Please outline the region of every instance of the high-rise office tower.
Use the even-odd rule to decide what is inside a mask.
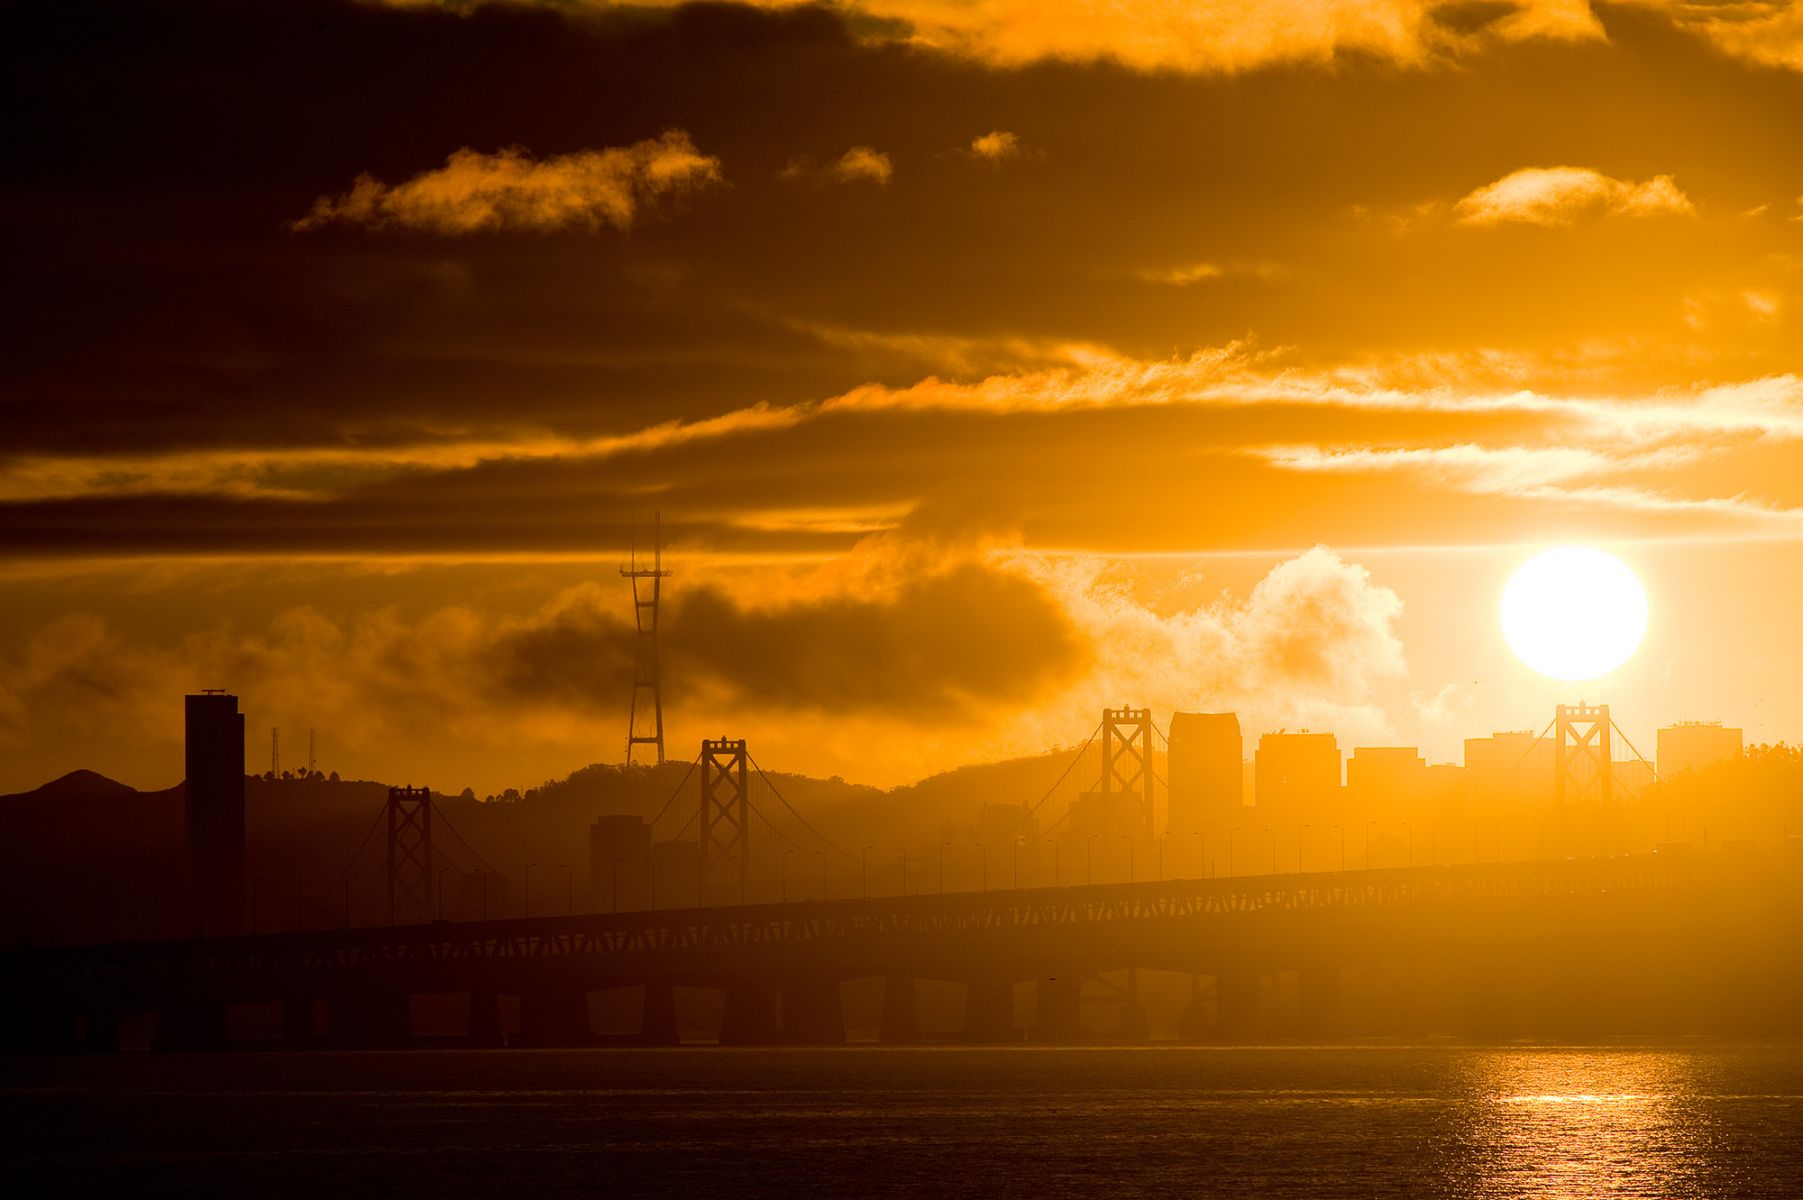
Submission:
[[[185,697],[186,734],[185,835],[188,868],[190,929],[198,936],[218,936],[243,932],[245,921],[245,720],[237,706],[237,697],[219,690]]]

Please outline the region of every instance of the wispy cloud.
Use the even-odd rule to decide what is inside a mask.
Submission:
[[[995,130],[973,138],[968,151],[972,157],[997,163],[1020,156],[1023,152],[1022,142],[1017,135],[1009,131]]]
[[[1356,474],[1407,474],[1466,493],[1561,503],[1584,509],[1609,509],[1648,514],[1718,517],[1767,531],[1794,534],[1803,530],[1803,509],[1772,504],[1744,494],[1725,496],[1687,496],[1614,480],[1638,473],[1667,471],[1705,456],[1706,451],[1686,446],[1663,446],[1648,450],[1614,453],[1570,446],[1520,446],[1490,447],[1466,443],[1435,447],[1330,449],[1310,446],[1272,448],[1261,456],[1282,469],[1301,472]]]
[[[291,224],[300,233],[335,225],[407,230],[447,236],[498,230],[551,231],[569,229],[629,228],[648,204],[721,181],[720,160],[699,153],[686,131],[674,130],[627,147],[571,153],[539,160],[514,147],[489,155],[464,147],[451,155],[444,166],[392,185],[363,174],[345,194],[318,198],[310,212]]]
[[[1472,191],[1453,206],[1459,223],[1478,226],[1514,223],[1547,226],[1569,226],[1584,218],[1600,215],[1630,217],[1693,215],[1696,208],[1668,175],[1657,175],[1643,181],[1618,180],[1589,168],[1561,166],[1524,168]]]
[[[1266,262],[1241,262],[1221,263],[1203,260],[1162,267],[1148,267],[1135,272],[1135,277],[1143,282],[1176,287],[1187,287],[1199,283],[1233,277],[1253,278],[1268,282],[1284,276],[1288,271],[1281,264]]]
[[[792,159],[780,173],[781,178],[842,183],[868,182],[883,186],[889,184],[894,172],[893,163],[889,155],[865,145],[858,145],[849,149],[837,159],[821,165],[808,157]]]

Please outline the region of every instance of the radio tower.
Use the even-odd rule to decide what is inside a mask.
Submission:
[[[672,573],[661,568],[661,512],[654,515],[654,535],[651,567],[641,567],[637,558],[636,531],[631,546],[629,564],[620,568],[621,575],[631,580],[634,597],[636,629],[635,675],[630,710],[625,764],[632,765],[634,747],[642,744],[654,747],[656,765],[664,763],[664,744],[659,659],[657,637],[661,581]],[[641,711],[646,711],[650,719],[650,731],[641,733]]]
[[[279,727],[271,727],[271,762],[270,775],[272,779],[280,778]]]

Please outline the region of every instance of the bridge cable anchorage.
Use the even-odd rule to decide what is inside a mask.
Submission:
[[[853,855],[839,847],[813,827],[786,799],[757,761],[748,754],[752,765],[765,785],[791,815],[824,845],[853,863],[861,861],[858,855]],[[808,852],[799,847],[795,847],[803,852]]]
[[[1010,838],[1017,834],[1039,811],[1056,792],[1082,760],[1083,756],[1095,742],[1103,727],[1103,722],[1099,722],[1088,737],[1078,747],[1071,760],[1053,783],[1039,799],[1025,810],[1020,818],[1008,832]],[[1059,821],[1054,823],[1046,832],[1060,824],[1065,819],[1061,817]]]

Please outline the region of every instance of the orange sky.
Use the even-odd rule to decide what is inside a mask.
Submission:
[[[632,517],[661,509],[670,544],[669,701],[673,753],[705,734],[744,733],[767,766],[881,783],[1083,738],[1103,703],[1241,711],[1249,732],[1305,726],[1457,760],[1464,735],[1542,724],[1558,699],[1608,700],[1637,742],[1674,718],[1723,718],[1765,741],[1803,733],[1795,616],[1803,462],[1803,19],[1790,6],[1554,1],[1476,6],[1361,0],[1165,4],[869,2],[621,9],[609,5],[63,2],[8,8],[10,319],[0,423],[0,791],[86,766],[150,787],[179,775],[178,694],[205,685],[238,690],[255,728],[282,725],[292,763],[316,726],[326,768],[443,788],[524,786],[621,751],[632,611],[616,568]],[[1503,580],[1534,549],[1563,541],[1608,547],[1641,573],[1653,606],[1647,645],[1617,676],[1576,689],[1539,680],[1508,655],[1494,617]]]

